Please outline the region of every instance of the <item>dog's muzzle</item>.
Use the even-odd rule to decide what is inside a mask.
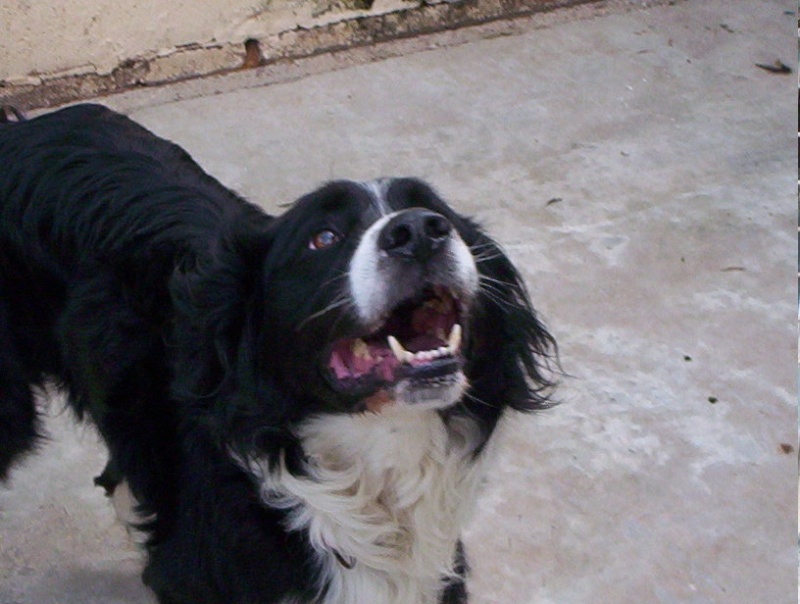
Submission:
[[[451,404],[460,397],[466,382],[463,372],[464,360],[462,343],[469,326],[469,308],[477,289],[477,270],[471,253],[450,221],[440,214],[421,208],[412,208],[383,217],[366,230],[350,263],[349,284],[361,331],[334,342],[327,358],[328,372],[336,390],[367,394],[382,390],[390,393],[396,401],[405,403],[434,402],[438,406]]]

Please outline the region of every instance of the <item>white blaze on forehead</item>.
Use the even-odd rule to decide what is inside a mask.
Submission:
[[[361,186],[369,193],[373,200],[375,206],[382,217],[390,213],[390,210],[387,199],[387,193],[393,181],[391,178],[381,178],[375,180],[357,183]]]
[[[387,295],[387,289],[390,285],[382,276],[380,269],[380,260],[388,255],[378,247],[378,239],[382,229],[397,213],[393,213],[384,216],[372,224],[363,235],[351,260],[348,277],[353,300],[360,319],[367,323],[373,323],[378,320],[384,308]]]
[[[385,266],[389,258],[388,254],[378,246],[378,242],[381,231],[388,222],[401,212],[393,212],[378,219],[365,231],[350,262],[348,278],[353,301],[359,317],[366,325],[376,324],[389,309],[386,304],[390,297],[389,290],[393,286],[391,270]],[[478,273],[474,257],[467,246],[454,229],[448,241],[446,253],[453,282],[448,284],[468,293],[477,291],[478,283]]]

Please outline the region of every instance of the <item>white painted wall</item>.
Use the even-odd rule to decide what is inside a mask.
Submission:
[[[368,10],[352,9],[370,3],[356,0],[0,0],[0,82],[8,85],[35,84],[44,79],[83,74],[109,74],[121,63],[133,59],[147,59],[178,54],[188,45],[210,48],[218,47],[229,53],[250,37],[259,38],[302,27],[312,27],[359,16],[380,14],[419,5],[422,0],[376,0]],[[183,70],[193,70],[191,64]]]

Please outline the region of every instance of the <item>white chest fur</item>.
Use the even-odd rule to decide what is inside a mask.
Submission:
[[[456,543],[473,506],[481,476],[480,463],[472,456],[477,442],[476,425],[461,417],[446,426],[436,412],[403,409],[384,413],[317,417],[303,424],[298,433],[311,463],[308,477],[296,478],[284,469],[270,472],[266,463],[248,464],[262,481],[261,494],[266,504],[291,509],[289,530],[306,531],[324,569],[322,583],[328,586],[321,603],[327,604],[435,604],[447,576],[451,574]]]

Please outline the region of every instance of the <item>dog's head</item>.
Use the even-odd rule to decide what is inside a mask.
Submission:
[[[305,197],[273,225],[275,253],[267,261],[264,278],[266,304],[279,303],[267,324],[280,324],[280,333],[290,334],[282,343],[280,355],[272,355],[291,384],[343,408],[375,410],[385,404],[446,407],[461,399],[467,386],[464,343],[470,336],[472,309],[479,292],[479,276],[476,259],[464,238],[474,239],[464,223],[429,189],[416,181],[400,180],[368,183],[335,182]]]
[[[365,183],[335,181],[301,198],[287,212],[270,223],[254,248],[259,277],[225,295],[226,283],[237,283],[233,277],[217,277],[206,285],[213,300],[240,299],[236,308],[208,310],[226,324],[215,328],[215,351],[223,357],[216,373],[220,381],[237,381],[237,390],[248,383],[254,401],[261,391],[276,389],[283,393],[283,405],[288,415],[316,412],[380,412],[388,406],[446,409],[460,406],[480,415],[490,415],[507,405],[520,409],[533,409],[546,401],[541,391],[550,385],[543,370],[552,351],[553,340],[535,316],[519,275],[498,246],[474,223],[456,213],[428,185],[412,179],[387,179]],[[241,323],[223,318],[229,315],[246,317]]]

